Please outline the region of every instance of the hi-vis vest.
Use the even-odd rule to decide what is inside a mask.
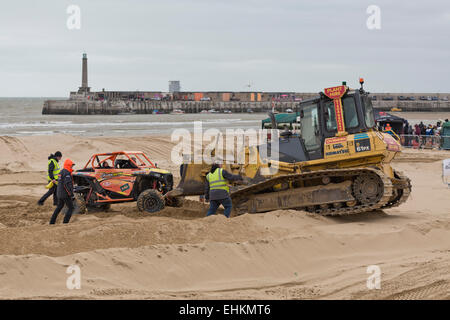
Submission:
[[[224,190],[228,192],[229,192],[229,187],[227,183],[227,180],[225,180],[222,174],[223,169],[219,168],[214,171],[214,173],[208,173],[206,177],[209,183],[209,186],[210,190]]]
[[[53,158],[48,161],[48,167],[52,161],[54,164],[53,176],[55,177],[55,181],[56,180],[58,179],[58,175],[60,172],[60,168],[58,162]],[[48,169],[47,171],[47,180],[50,181],[51,179],[48,173]]]

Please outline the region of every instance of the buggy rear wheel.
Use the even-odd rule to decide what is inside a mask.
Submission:
[[[72,214],[85,214],[86,212],[86,203],[83,194],[75,194],[75,198],[73,202],[74,208]],[[65,205],[63,209],[63,213],[66,214],[68,210],[68,207]]]
[[[138,197],[137,202],[137,206],[139,211],[145,211],[151,213],[157,212],[163,210],[165,206],[165,200],[161,193],[156,190],[152,189],[150,189],[143,191]]]

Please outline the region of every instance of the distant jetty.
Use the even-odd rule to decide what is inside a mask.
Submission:
[[[88,69],[87,56],[84,52],[82,59],[82,84],[76,92],[71,92],[68,100],[45,100],[41,114],[78,114],[82,115],[99,114],[112,114],[135,113],[139,114],[170,113],[176,110],[181,110],[186,113],[199,113],[203,111],[214,110],[218,112],[266,112],[273,109],[284,113],[289,109],[295,110],[300,101],[311,98],[318,95],[318,93],[280,92],[259,92],[253,91],[237,92],[225,91],[191,92],[176,91],[172,92],[150,91],[108,91],[104,90],[95,92],[91,91],[88,85]],[[441,112],[450,111],[450,93],[375,93],[371,94],[374,107],[379,110],[386,111],[399,109],[403,111],[432,111]],[[175,83],[179,86],[178,81],[170,81],[171,86]]]

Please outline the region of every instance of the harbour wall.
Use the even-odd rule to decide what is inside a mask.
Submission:
[[[208,111],[212,109],[221,112],[228,110],[234,113],[249,112],[266,112],[272,109],[272,105],[278,112],[286,112],[287,109],[295,110],[299,102],[238,102],[234,101],[224,102],[202,101],[122,101],[95,101],[84,99],[86,100],[48,100],[44,102],[42,114],[77,114],[81,115],[98,114],[113,114],[128,113],[149,114],[158,112],[163,113],[169,113],[177,109],[179,109],[186,113],[199,113],[204,110]],[[373,101],[374,108],[383,111],[389,111],[393,108],[399,108],[403,111],[434,112],[445,112],[450,111],[450,101],[386,101]]]

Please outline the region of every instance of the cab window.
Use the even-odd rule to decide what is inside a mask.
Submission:
[[[364,113],[365,123],[368,129],[369,128],[373,128],[375,125],[374,115],[372,102],[370,98],[368,96],[364,96],[363,100],[364,106]]]
[[[320,133],[319,131],[318,108],[317,104],[310,104],[306,105],[302,108],[301,115],[301,134],[305,144],[307,151],[311,151],[319,149],[321,145]]]
[[[345,128],[348,129],[355,128],[359,126],[359,124],[356,107],[354,97],[350,96],[342,99],[344,118]],[[327,131],[336,131],[337,129],[335,110],[333,101],[331,100],[325,103],[325,109],[328,113],[328,117],[326,123]]]

